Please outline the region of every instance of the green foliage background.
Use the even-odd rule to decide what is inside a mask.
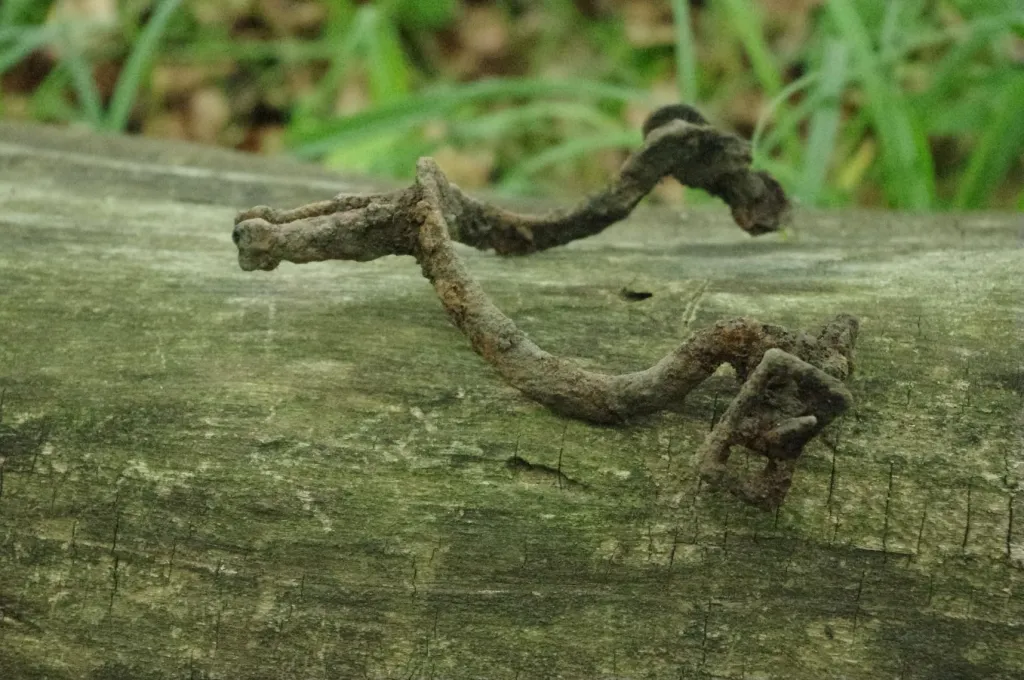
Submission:
[[[272,100],[281,111],[284,145],[290,153],[341,168],[400,178],[409,177],[417,157],[445,148],[457,154],[487,150],[493,158],[487,178],[502,191],[528,193],[592,189],[640,138],[636,117],[671,98],[695,103],[721,123],[742,93],[752,97],[755,124],[738,132],[752,135],[758,164],[774,172],[793,195],[807,205],[871,204],[910,209],[1024,208],[1024,8],[1018,0],[829,0],[804,2],[808,29],[797,46],[781,46],[776,35],[786,16],[772,16],[762,0],[648,0],[645,4],[670,14],[674,32],[667,44],[638,45],[628,36],[621,3],[606,2],[604,12],[588,12],[571,0],[488,2],[510,22],[532,20],[541,26],[517,57],[515,73],[469,80],[448,68],[437,38],[451,31],[468,4],[454,0],[327,1],[316,4],[324,17],[312,34],[251,36],[238,28],[240,19],[258,12],[259,2],[206,3],[201,0],[124,0],[114,3],[114,19],[92,21],[87,13],[66,13],[54,0],[5,0],[0,7],[0,73],[4,74],[0,111],[9,116],[86,125],[104,131],[146,130],[145,120],[166,104],[153,89],[153,67],[216,68],[227,101]],[[356,78],[367,94],[359,112],[339,112],[339,94]],[[28,93],[17,86],[31,70],[44,72]],[[298,72],[308,77],[308,88],[291,86]],[[222,5],[221,14],[210,18],[211,5]]]

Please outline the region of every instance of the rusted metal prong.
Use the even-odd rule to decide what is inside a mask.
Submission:
[[[714,487],[726,489],[744,501],[766,509],[774,509],[782,503],[791,484],[796,461],[803,452],[805,445],[852,403],[852,397],[844,384],[837,378],[787,352],[774,348],[766,351],[760,363],[744,383],[740,391],[697,453],[701,478]],[[758,474],[743,478],[727,469],[732,446],[742,446],[767,458],[765,468]]]

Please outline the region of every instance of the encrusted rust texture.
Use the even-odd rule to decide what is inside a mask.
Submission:
[[[405,190],[369,195],[343,195],[290,210],[257,206],[238,214],[233,234],[243,270],[272,270],[282,261],[302,263],[335,259],[367,261],[390,255],[412,255],[434,288],[451,322],[468,337],[473,349],[524,395],[567,417],[611,425],[673,408],[723,364],[731,365],[743,386],[696,456],[701,477],[713,487],[727,490],[746,502],[771,511],[783,502],[804,445],[851,405],[851,397],[843,382],[850,374],[858,321],[850,315],[839,315],[815,333],[794,331],[748,318],[727,319],[697,332],[649,369],[627,374],[608,374],[585,370],[571,359],[555,356],[537,346],[492,302],[466,268],[453,246],[454,241],[507,256],[527,255],[592,235],[625,218],[662,178],[669,176],[688,186],[704,190],[728,203],[736,223],[753,236],[778,230],[788,215],[789,203],[779,184],[767,173],[752,170],[749,143],[714,129],[695,109],[678,104],[656,111],[644,125],[645,144],[627,160],[607,189],[573,209],[537,216],[519,215],[469,197],[450,182],[430,158],[419,161],[415,183]],[[766,463],[759,475],[739,475],[728,468],[729,451],[736,445],[765,456]]]

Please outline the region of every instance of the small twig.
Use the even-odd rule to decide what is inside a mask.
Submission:
[[[233,235],[243,270],[273,270],[282,260],[300,263],[333,259],[366,261],[393,254],[414,256],[452,321],[468,338],[473,348],[514,387],[560,414],[597,423],[620,423],[634,417],[672,408],[724,363],[731,364],[746,385],[710,434],[703,453],[702,476],[762,507],[776,507],[783,497],[804,444],[847,407],[851,399],[840,381],[849,376],[857,324],[851,316],[839,316],[814,336],[743,318],[722,321],[696,334],[648,370],[618,375],[597,373],[543,351],[491,302],[454,250],[453,240],[506,255],[525,255],[596,234],[627,215],[664,175],[718,196],[729,204],[736,223],[753,235],[778,229],[789,208],[781,187],[767,173],[751,171],[749,145],[741,139],[714,130],[689,106],[673,106],[656,111],[644,125],[645,145],[626,161],[612,185],[572,211],[559,211],[543,216],[523,216],[477,201],[451,184],[431,159],[419,160],[415,185],[401,191],[367,196],[344,196],[286,211],[259,206],[238,214]],[[730,446],[740,443],[770,458],[758,482],[738,482],[724,471]]]

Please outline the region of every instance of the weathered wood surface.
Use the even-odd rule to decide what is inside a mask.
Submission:
[[[270,274],[239,271],[230,237],[233,212],[259,202],[284,207],[329,196],[346,184],[318,169],[194,148],[0,125],[0,672],[3,678],[910,678],[1019,678],[1024,676],[1024,500],[1021,215],[908,216],[882,213],[802,213],[789,235],[751,239],[729,224],[726,210],[646,211],[603,235],[521,260],[465,251],[471,267],[496,300],[544,347],[613,371],[645,367],[696,328],[726,316],[747,315],[796,327],[814,327],[841,310],[861,316],[854,409],[808,449],[784,508],[772,516],[697,487],[688,459],[737,388],[729,375],[715,376],[676,413],[612,430],[559,419],[505,387],[451,326],[410,258],[283,267]],[[624,286],[655,293],[648,301],[628,302],[618,294]],[[537,467],[512,469],[505,462],[515,453]]]

